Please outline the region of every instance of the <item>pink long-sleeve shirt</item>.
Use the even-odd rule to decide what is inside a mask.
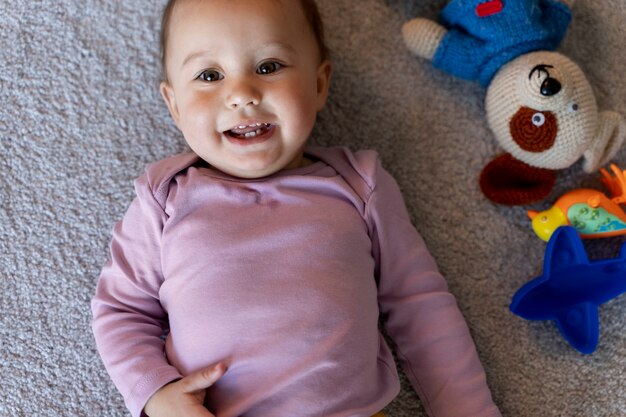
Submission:
[[[374,151],[352,152],[342,148],[309,148],[305,154],[316,161],[307,167],[282,171],[269,177],[255,180],[235,178],[214,170],[192,153],[180,155],[152,164],[136,182],[136,196],[122,221],[116,225],[111,245],[111,259],[103,269],[92,304],[94,334],[104,363],[133,416],[138,417],[150,396],[163,385],[210,364],[225,362],[228,368],[224,376],[207,391],[207,408],[220,417],[295,417],[318,416],[339,417],[370,416],[384,408],[399,392],[399,381],[391,351],[378,331],[379,314],[386,315],[385,327],[397,346],[398,356],[431,417],[480,417],[501,416],[492,399],[466,323],[425,245],[411,223],[396,181],[382,168]],[[164,344],[162,334],[169,328]]]

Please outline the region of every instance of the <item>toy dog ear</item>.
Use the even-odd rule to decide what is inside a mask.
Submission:
[[[555,171],[531,166],[515,158],[508,153],[499,156],[492,160],[483,170],[480,177],[480,188],[484,195],[494,203],[506,205],[527,205],[545,199],[552,189],[556,179]]]
[[[620,114],[610,111],[604,111],[599,113],[598,118],[598,125],[596,134],[590,146],[584,153],[584,162],[583,167],[584,171],[590,173],[595,171],[607,164],[610,160],[620,149],[626,138],[626,124]]]

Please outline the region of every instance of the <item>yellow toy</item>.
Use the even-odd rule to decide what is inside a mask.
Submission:
[[[568,225],[574,227],[582,238],[600,238],[626,234],[626,214],[619,204],[626,203],[625,193],[626,189],[626,172],[611,163],[611,169],[616,177],[612,177],[605,169],[601,169],[602,181],[609,190],[613,197],[609,198],[605,193],[591,189],[578,189],[567,193],[560,197],[550,209],[540,212],[532,210],[528,211],[528,215],[532,220],[532,226],[538,237],[545,241],[549,240],[551,235],[558,227]]]

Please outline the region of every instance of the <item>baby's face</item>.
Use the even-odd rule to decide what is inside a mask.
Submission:
[[[317,113],[325,103],[331,69],[329,62],[320,62],[318,46],[298,1],[290,0],[183,0],[177,4],[171,17],[166,63],[168,81],[162,84],[161,90],[172,116],[192,150],[214,167],[228,174],[244,178],[257,178],[269,175],[285,168],[299,167],[302,162],[302,153],[314,124]]]

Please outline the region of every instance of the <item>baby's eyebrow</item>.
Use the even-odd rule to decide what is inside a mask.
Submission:
[[[281,42],[275,41],[277,42],[270,42],[264,45],[261,49],[274,49],[272,48],[278,49],[282,49],[286,50],[290,52],[295,52],[296,48],[289,44],[283,43],[285,42]]]
[[[214,54],[210,51],[205,50],[201,51],[200,51],[189,54],[183,61],[181,67],[183,67],[189,63],[191,61],[201,58],[205,56],[210,56]]]
[[[297,53],[296,48],[289,44],[283,42],[277,41],[271,41],[256,47],[257,50],[266,53],[271,54],[277,52],[283,52],[292,55]],[[190,62],[202,58],[209,56],[213,56],[216,54],[210,50],[202,50],[200,51],[194,52],[185,57],[180,67],[183,68]]]
[[[262,56],[266,58],[270,57],[277,58],[280,56],[285,56],[291,57],[298,54],[297,49],[293,46],[287,43],[277,41],[260,44],[256,47],[256,51]]]

